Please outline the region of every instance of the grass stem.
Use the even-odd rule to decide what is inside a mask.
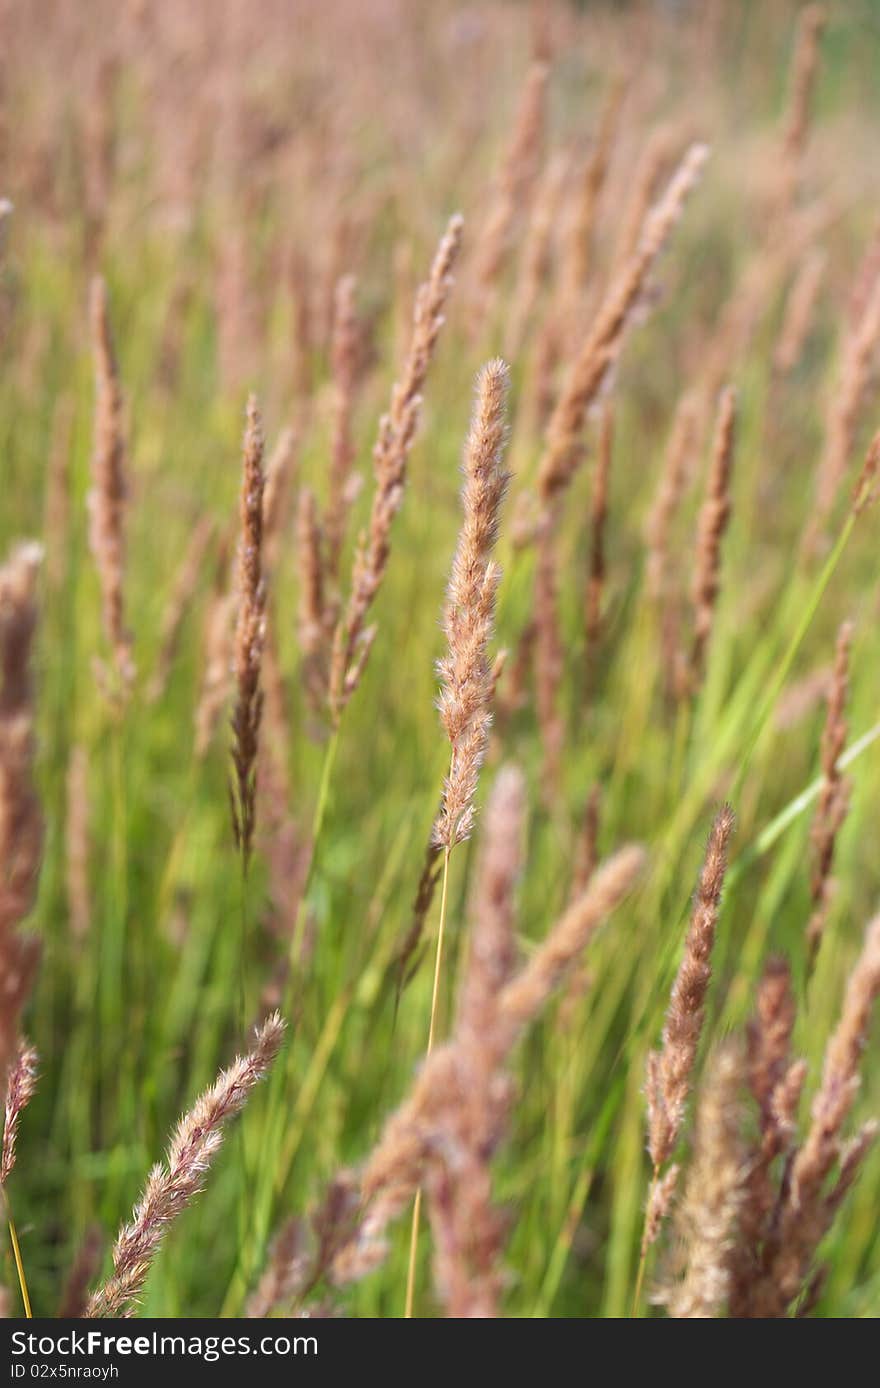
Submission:
[[[439,998],[448,893],[448,875],[450,850],[447,846],[444,852],[439,924],[435,957],[431,1007],[426,1056],[431,1054],[435,1040]],[[411,1228],[404,1317],[412,1319],[413,1313],[421,1204],[421,1190],[417,1190],[414,1203]]]
[[[15,1264],[26,1318],[33,1319],[33,1314],[18,1236],[7,1193],[4,1188],[3,1198]]]

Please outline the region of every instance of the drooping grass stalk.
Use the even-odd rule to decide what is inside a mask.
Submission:
[[[268,1071],[281,1045],[285,1024],[276,1012],[257,1030],[251,1051],[239,1056],[196,1101],[195,1106],[182,1116],[169,1143],[164,1161],[156,1164],[147,1177],[140,1200],[134,1207],[131,1220],[120,1229],[113,1251],[113,1273],[91,1298],[87,1311],[88,1318],[114,1317],[128,1311],[140,1295],[169,1224],[186,1208],[201,1190],[207,1169],[221,1144],[224,1125],[244,1107],[250,1093]]]

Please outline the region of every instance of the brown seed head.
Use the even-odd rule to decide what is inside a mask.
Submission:
[[[444,621],[448,651],[437,666],[442,685],[438,703],[441,719],[451,746],[451,760],[435,834],[436,842],[448,850],[470,835],[474,817],[473,801],[480,767],[485,756],[491,720],[492,668],[487,650],[494,626],[495,600],[501,572],[491,557],[495,546],[501,506],[510,476],[503,467],[509,370],[501,360],[490,361],[478,377],[475,407],[464,455],[462,501],[463,519],[451,572]]]
[[[673,985],[663,1035],[662,1050],[649,1058],[647,1089],[649,1118],[648,1149],[656,1172],[671,1156],[679,1136],[704,1019],[705,1001],[711,976],[711,958],[727,861],[727,852],[735,821],[732,809],[726,804],[717,815],[712,827],[693,903],[683,958]]]

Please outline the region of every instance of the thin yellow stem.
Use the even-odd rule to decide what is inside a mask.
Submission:
[[[434,1045],[439,999],[448,889],[448,873],[450,850],[447,845],[444,854],[439,923],[435,959],[431,1007],[426,1056],[430,1056]],[[412,1318],[413,1312],[418,1242],[422,1193],[420,1188],[416,1193],[412,1217],[404,1317]]]
[[[7,1194],[4,1189],[3,1196],[11,1242],[26,1318],[31,1319],[33,1314],[26,1279],[17,1232]]]
[[[406,1289],[405,1312],[405,1318],[413,1318],[413,1312],[416,1268],[422,1192],[420,1187],[416,1193],[414,1204],[410,1236],[409,1257]]]
[[[648,1240],[647,1220],[641,1243],[640,1255],[631,1311],[632,1318],[639,1318],[640,1308],[649,1245]],[[647,1204],[647,1209],[651,1209],[654,1194],[659,1180],[659,1172],[655,1166],[652,1177]]]
[[[438,1008],[447,901],[448,873],[450,851],[448,847],[444,853],[444,860],[441,893],[440,915],[436,950],[430,1019],[426,1055],[431,1055],[434,1042]]]
[[[647,1257],[647,1246],[643,1243],[641,1250],[633,1299],[631,1318],[639,1318],[640,1310],[642,1293]]]

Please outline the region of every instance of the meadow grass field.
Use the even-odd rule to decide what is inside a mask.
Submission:
[[[39,1055],[4,1192],[33,1314],[434,1316],[876,1315],[880,1306],[880,1161],[868,1122],[880,1113],[880,1060],[869,1008],[880,987],[876,838],[880,783],[880,635],[873,436],[880,425],[880,179],[876,158],[880,9],[872,3],[644,5],[272,0],[4,3],[0,146],[0,435],[2,439],[0,825],[4,1067],[21,1031]],[[287,1026],[279,1054],[245,1065],[192,1117],[193,1105],[277,1007]],[[134,1217],[148,1174],[184,1113],[190,1124]],[[11,1242],[2,1271],[7,1315],[24,1313]],[[215,1154],[220,1121],[248,1098]],[[656,1236],[642,1246],[651,1184]]]

